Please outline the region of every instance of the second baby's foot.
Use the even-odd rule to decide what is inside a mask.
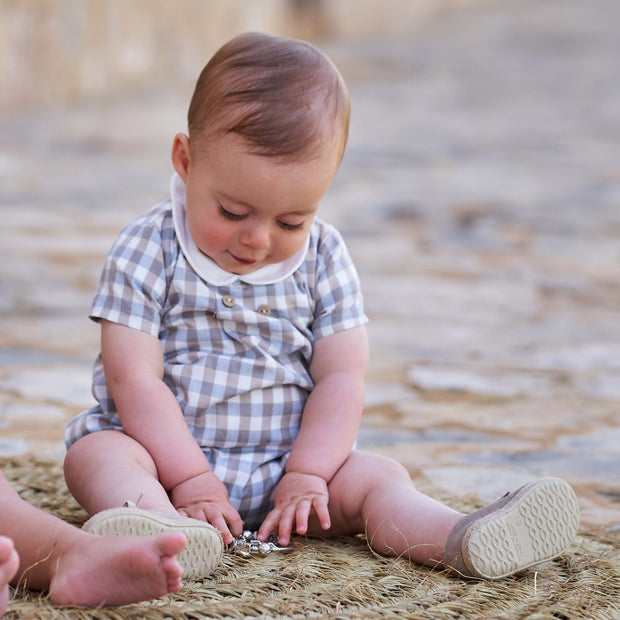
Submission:
[[[51,601],[56,604],[92,607],[99,606],[117,606],[156,598],[168,593],[179,591],[182,587],[182,568],[176,557],[185,547],[187,541],[182,533],[169,533],[146,537],[107,536],[87,535],[60,556],[49,589]]]

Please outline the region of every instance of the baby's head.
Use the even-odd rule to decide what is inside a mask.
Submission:
[[[246,143],[250,153],[289,163],[305,161],[324,155],[334,148],[338,151],[338,161],[342,158],[348,135],[350,104],[348,93],[342,77],[331,61],[319,50],[308,43],[259,33],[248,33],[237,36],[220,48],[204,68],[197,82],[188,113],[190,143],[194,152],[210,139],[219,135],[235,135]]]
[[[226,271],[244,275],[266,265],[285,262],[303,248],[319,205],[339,166],[347,140],[350,108],[347,90],[337,69],[319,50],[304,42],[251,33],[238,36],[217,51],[199,77],[188,113],[189,135],[177,134],[172,151],[173,166],[186,185],[186,214],[189,231],[197,247]]]

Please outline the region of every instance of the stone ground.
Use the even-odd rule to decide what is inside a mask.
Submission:
[[[620,292],[618,281],[620,250],[620,71],[620,5],[614,0],[539,2],[535,0],[501,1],[451,16],[405,39],[330,42],[324,45],[349,80],[354,106],[350,147],[340,172],[325,201],[320,215],[340,226],[356,260],[365,291],[373,356],[360,446],[401,459],[423,491],[440,495],[474,495],[488,501],[534,476],[561,475],[574,484],[582,508],[584,529],[599,533],[620,531]],[[90,369],[98,347],[98,330],[86,317],[104,255],[122,224],[168,196],[170,142],[175,131],[183,130],[188,92],[168,92],[160,88],[101,101],[0,118],[0,290],[0,455],[30,452],[61,458],[64,423],[90,403]]]

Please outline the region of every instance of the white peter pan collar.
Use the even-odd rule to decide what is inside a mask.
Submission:
[[[207,282],[216,286],[227,286],[239,281],[254,285],[272,284],[287,278],[299,268],[306,256],[309,244],[309,238],[297,253],[285,261],[280,263],[267,265],[247,274],[241,275],[225,271],[212,260],[199,250],[189,232],[186,215],[186,187],[179,175],[175,173],[172,178],[171,185],[172,212],[175,231],[185,258],[198,275]]]

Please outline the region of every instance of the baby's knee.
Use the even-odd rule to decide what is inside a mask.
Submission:
[[[400,462],[388,457],[379,457],[382,459],[379,465],[379,470],[381,473],[383,479],[387,481],[398,482],[405,482],[411,485],[411,479],[408,471]]]
[[[368,482],[381,485],[388,483],[406,483],[411,484],[411,478],[406,468],[399,462],[391,458],[377,454],[359,453],[365,461],[363,470],[367,478]]]

